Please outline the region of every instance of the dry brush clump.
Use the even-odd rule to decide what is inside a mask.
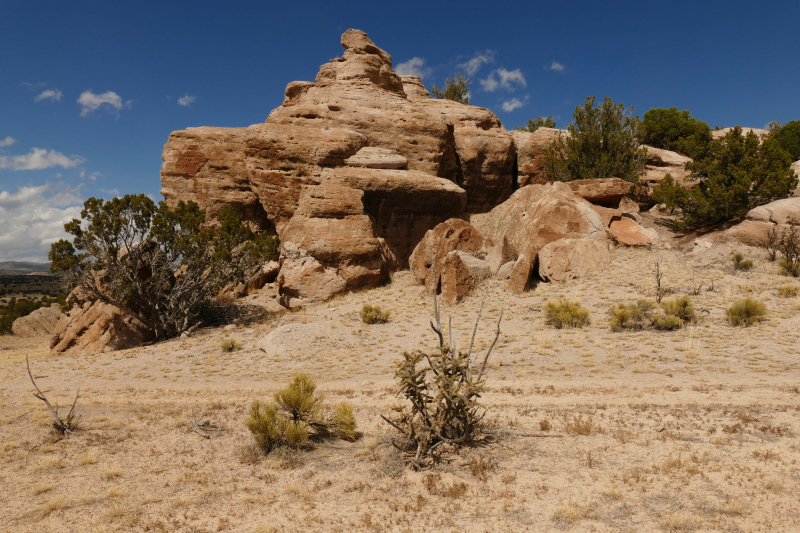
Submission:
[[[430,354],[419,351],[404,352],[395,374],[399,384],[398,396],[406,400],[406,405],[394,407],[396,414],[393,420],[382,415],[383,419],[401,433],[402,438],[393,445],[410,459],[408,465],[415,469],[423,468],[439,458],[441,445],[447,444],[455,448],[476,443],[483,439],[482,422],[486,410],[477,402],[485,390],[484,372],[490,355],[499,337],[503,312],[499,317],[494,339],[483,358],[472,354],[476,334],[483,306],[477,316],[469,347],[466,352],[458,350],[453,340],[452,319],[449,328],[449,343],[445,344],[437,301],[434,294],[435,322],[431,321],[431,327],[439,338],[439,346]]]
[[[267,453],[278,447],[286,446],[294,448],[303,448],[311,441],[334,437],[352,441],[356,438],[356,423],[351,406],[344,401],[336,406],[330,415],[325,415],[323,405],[323,397],[316,392],[316,381],[305,373],[296,374],[289,385],[275,394],[273,402],[263,402],[256,400],[252,403],[247,425],[254,437],[257,445]]]
[[[767,309],[765,304],[757,300],[748,297],[736,301],[730,307],[726,309],[726,314],[730,323],[734,326],[742,326],[744,327],[753,325],[764,320],[767,314]]]
[[[37,385],[31,372],[28,357],[26,354],[26,368],[30,379],[36,390],[33,394],[36,398],[44,402],[47,406],[53,420],[53,427],[55,431],[62,435],[68,435],[77,429],[78,422],[80,418],[75,411],[76,404],[79,397],[80,389],[78,389],[75,398],[66,418],[62,418],[59,412],[59,404],[56,402],[54,407]]]
[[[654,302],[644,299],[639,300],[635,303],[619,303],[610,309],[611,318],[610,323],[612,331],[619,331],[625,329],[645,329],[651,327],[658,330],[673,330],[678,329],[689,323],[696,323],[698,319],[694,305],[690,298],[683,296],[663,301],[658,307]]]
[[[360,313],[363,322],[369,325],[374,324],[379,324],[388,323],[391,311],[387,310],[386,311],[382,310],[380,306],[373,306],[369,304],[364,304]]]
[[[553,301],[547,302],[545,311],[547,323],[559,329],[583,327],[590,324],[589,311],[583,307],[579,301],[571,301],[565,298],[561,298],[558,302]]]
[[[733,274],[735,274],[739,271],[749,271],[753,269],[754,264],[752,260],[746,258],[742,252],[734,251],[731,256],[731,269]]]

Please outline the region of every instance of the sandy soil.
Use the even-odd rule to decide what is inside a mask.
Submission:
[[[609,270],[563,284],[542,284],[525,295],[508,295],[500,281],[489,280],[461,305],[443,308],[444,319],[451,316],[457,345],[465,347],[480,304],[485,302],[477,343],[486,350],[501,310],[506,310],[484,400],[494,441],[485,446],[445,454],[443,463],[426,472],[409,472],[390,443],[394,431],[378,417],[399,401],[394,395],[393,369],[401,351],[433,347],[435,336],[428,325],[433,301],[406,271],[395,275],[392,284],[254,324],[228,326],[141,348],[99,355],[49,356],[46,341],[0,337],[0,483],[4,485],[0,521],[8,531],[233,531],[256,532],[329,531],[798,531],[800,401],[800,301],[779,296],[775,287],[799,282],[780,276],[758,251],[741,248],[757,262],[754,271],[732,275],[725,264],[731,250],[717,245],[696,251],[616,249]],[[329,405],[346,398],[354,407],[361,436],[355,443],[328,441],[311,452],[259,454],[243,421],[253,399],[266,399],[300,369],[315,375]],[[608,327],[608,307],[653,295],[653,261],[660,258],[666,284],[681,296],[703,281],[703,289],[692,297],[703,319],[697,324],[675,332],[640,331],[613,333]],[[33,397],[23,363],[28,353],[38,383],[63,405],[80,389],[81,430],[69,438],[55,439],[44,404]],[[590,327],[562,331],[544,324],[545,302],[561,297],[580,300],[591,313]],[[753,328],[734,328],[727,323],[723,309],[744,295],[767,303],[769,319]],[[365,302],[392,310],[389,324],[365,326],[357,313]],[[206,419],[221,428],[209,440],[190,430],[203,405]],[[219,346],[230,338],[243,349],[225,354]]]

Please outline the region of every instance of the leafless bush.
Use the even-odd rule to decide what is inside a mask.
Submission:
[[[47,406],[53,419],[53,426],[56,431],[63,435],[70,435],[77,427],[77,423],[80,417],[76,416],[75,409],[80,390],[79,388],[67,417],[63,419],[59,413],[59,407],[57,401],[54,407],[39,388],[35,381],[31,372],[27,354],[26,356],[26,366],[28,374],[36,390],[33,394],[36,398],[43,401]]]
[[[772,262],[776,261],[779,249],[780,241],[780,235],[777,226],[772,226],[766,233],[759,243],[761,247],[765,249],[768,260]]]

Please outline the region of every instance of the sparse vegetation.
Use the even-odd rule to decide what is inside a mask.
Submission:
[[[766,317],[767,309],[765,304],[749,297],[738,300],[728,308],[726,310],[726,314],[730,323],[735,326],[750,326],[762,321]]]
[[[547,323],[559,329],[566,328],[577,328],[589,325],[590,321],[589,315],[589,311],[581,306],[579,301],[573,301],[563,298],[557,302],[553,301],[547,302],[545,311]]]
[[[793,298],[797,296],[800,289],[800,287],[792,285],[785,285],[783,286],[776,287],[779,296],[786,298]]]
[[[546,118],[540,117],[536,117],[536,119],[529,119],[526,126],[515,126],[514,131],[520,131],[534,132],[541,127],[552,128],[556,128],[556,122],[551,115]]]
[[[252,403],[247,425],[254,437],[257,446],[267,453],[279,447],[301,448],[306,446],[310,440],[318,440],[335,437],[354,441],[356,422],[351,407],[344,402],[336,406],[332,415],[326,418],[323,413],[323,397],[316,392],[316,381],[303,372],[295,375],[289,385],[274,395],[274,402],[263,402],[256,400]]]
[[[434,98],[451,100],[462,104],[469,105],[469,87],[472,81],[462,73],[457,71],[453,76],[445,79],[444,87],[432,86],[431,93]]]
[[[237,351],[241,349],[241,345],[237,341],[233,339],[226,339],[221,343],[220,347],[223,352],[232,352]]]
[[[388,322],[391,313],[389,310],[383,311],[380,306],[373,306],[369,304],[364,304],[360,313],[360,315],[364,323],[369,324],[382,324]]]
[[[784,229],[781,235],[778,247],[781,255],[779,262],[780,274],[793,277],[800,277],[800,224],[795,219],[789,222],[789,227]]]
[[[732,254],[730,259],[732,264],[731,267],[732,273],[735,274],[739,271],[750,271],[753,267],[753,260],[747,259],[743,253],[736,251],[735,250]]]
[[[602,103],[595,107],[595,97],[587,97],[584,105],[576,107],[573,117],[573,122],[568,127],[569,135],[559,135],[551,146],[547,148],[543,157],[544,171],[548,178],[560,181],[617,177],[635,183],[644,169],[646,150],[640,147],[640,122],[638,117],[632,115],[633,107],[628,112],[622,104],[615,104],[607,96]]]
[[[625,329],[642,329],[650,327],[660,330],[673,330],[681,328],[687,323],[695,323],[697,319],[696,311],[691,299],[685,296],[663,301],[660,306],[662,312],[656,312],[657,308],[656,304],[649,300],[642,299],[634,303],[619,303],[610,309],[610,324],[612,331],[619,331]]]

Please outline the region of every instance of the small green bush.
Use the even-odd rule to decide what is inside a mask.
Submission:
[[[726,310],[726,314],[730,323],[735,326],[751,326],[763,320],[767,313],[766,305],[752,298],[744,298],[737,301]]]
[[[610,309],[611,318],[611,327],[612,331],[618,331],[622,329],[642,329],[648,326],[650,322],[650,317],[655,305],[652,301],[642,299],[633,304],[618,304]]]
[[[697,318],[695,308],[690,298],[686,296],[682,296],[667,300],[666,300],[661,304],[666,316],[674,316],[678,318],[683,322],[689,322],[693,323],[697,321]]]
[[[799,287],[791,285],[787,285],[783,286],[776,287],[779,296],[786,298],[792,298],[797,296],[798,294]]]
[[[345,402],[337,405],[330,417],[323,416],[323,397],[316,393],[316,381],[305,373],[299,373],[293,377],[292,382],[274,395],[274,402],[261,402],[256,400],[252,403],[247,426],[253,435],[257,445],[267,453],[281,446],[300,448],[307,446],[309,441],[333,437],[354,441],[356,434],[356,423],[351,406]]]
[[[576,301],[572,302],[567,299],[563,298],[558,302],[549,301],[546,306],[546,315],[547,323],[552,325],[559,329],[585,326],[590,323],[589,315],[589,311],[581,306],[580,302]]]
[[[656,312],[656,304],[650,300],[639,300],[634,304],[617,304],[610,309],[611,318],[610,323],[612,331],[619,331],[623,329],[642,329],[650,327],[660,330],[673,330],[681,328],[687,323],[697,323],[696,311],[690,298],[683,296],[664,301],[660,305],[663,312]]]
[[[230,352],[237,351],[241,349],[241,345],[236,341],[232,339],[227,339],[221,343],[221,350],[224,352]]]
[[[671,331],[682,328],[685,323],[680,318],[674,315],[661,314],[653,315],[653,325],[655,329]]]
[[[753,267],[753,260],[747,259],[743,253],[736,251],[731,255],[732,269],[734,274],[738,271],[750,271]]]
[[[389,310],[383,311],[380,306],[373,306],[369,304],[364,304],[360,314],[363,321],[367,324],[380,324],[388,322],[391,313]]]

